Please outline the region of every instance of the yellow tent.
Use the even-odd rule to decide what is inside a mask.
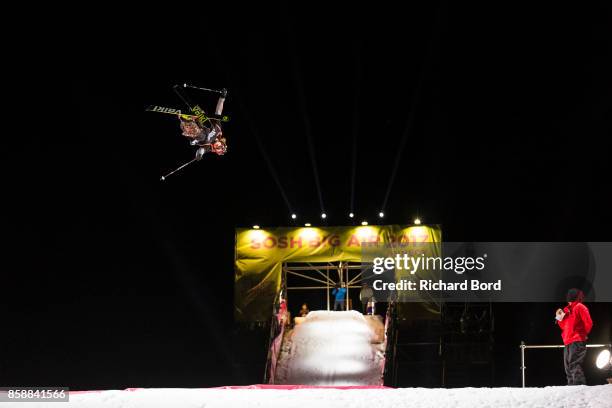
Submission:
[[[282,227],[263,229],[236,229],[235,264],[235,320],[241,322],[266,321],[270,319],[275,298],[281,287],[282,264],[286,262],[367,262],[364,256],[364,248],[383,248],[396,245],[403,246],[419,243],[441,243],[441,229],[437,226],[408,226],[388,225],[386,226],[294,227]],[[428,247],[439,253],[439,245],[429,245]]]

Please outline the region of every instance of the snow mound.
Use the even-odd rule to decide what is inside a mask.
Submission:
[[[381,320],[371,316],[365,317],[357,311],[313,311],[308,314],[304,320],[285,336],[279,359],[277,363],[275,384],[298,384],[328,386],[367,385],[382,385],[382,376],[384,364],[384,326]]]

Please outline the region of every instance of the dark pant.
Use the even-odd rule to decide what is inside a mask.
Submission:
[[[340,300],[336,299],[334,303],[334,311],[341,310],[339,311],[345,310],[344,304],[345,306],[345,300]]]
[[[582,367],[583,362],[585,358],[587,349],[585,342],[578,341],[565,346],[564,353],[564,363],[568,384],[569,385],[586,385],[586,379]]]

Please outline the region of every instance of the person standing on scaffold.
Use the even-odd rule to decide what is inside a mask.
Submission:
[[[346,290],[346,284],[341,282],[337,284],[333,290],[331,294],[335,296],[334,307],[334,311],[341,311],[345,310]]]
[[[374,314],[374,300],[373,296],[374,294],[372,289],[367,282],[364,282],[360,291],[359,296],[360,300],[362,304],[364,314]]]

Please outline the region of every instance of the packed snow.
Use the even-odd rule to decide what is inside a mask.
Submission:
[[[155,408],[162,407],[185,408],[248,408],[252,407],[273,408],[333,407],[370,408],[374,407],[389,408],[414,407],[431,408],[494,408],[612,408],[612,384],[596,386],[576,386],[533,388],[492,388],[426,389],[421,388],[389,389],[343,389],[325,388],[285,390],[261,389],[152,389],[71,393],[69,403],[59,403],[57,407],[84,408]],[[52,406],[47,403],[0,403],[0,407],[29,408],[38,408]]]
[[[281,348],[281,352],[276,366],[274,384],[300,384],[326,386],[366,385],[382,385],[385,346],[384,337],[384,325],[380,316],[366,316],[356,311],[312,311],[292,330],[286,332]]]

